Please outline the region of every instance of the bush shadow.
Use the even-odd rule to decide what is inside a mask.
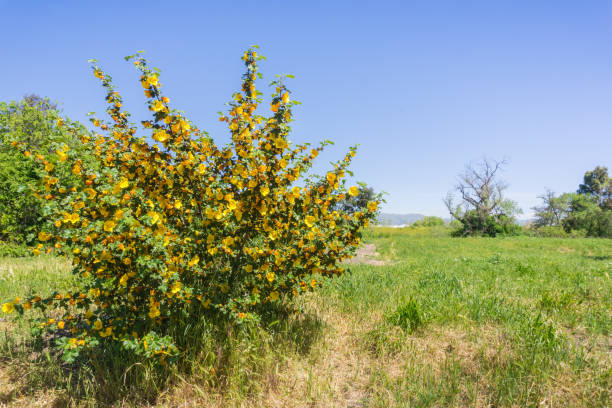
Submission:
[[[183,352],[174,365],[156,365],[126,352],[117,345],[96,348],[73,364],[62,363],[61,353],[54,351],[50,339],[32,339],[3,347],[0,363],[8,368],[5,373],[13,387],[8,391],[0,390],[0,405],[7,405],[25,397],[34,399],[41,394],[52,394],[54,399],[50,406],[61,407],[84,404],[102,406],[110,406],[118,403],[132,405],[153,404],[174,385],[184,383],[191,378],[198,383],[198,388],[206,390],[213,395],[223,395],[228,388],[241,381],[248,388],[258,387],[243,373],[250,372],[252,378],[264,378],[271,367],[276,367],[281,355],[308,355],[318,341],[322,339],[325,323],[316,313],[304,311],[287,304],[281,304],[263,314],[260,321],[243,324],[231,324],[204,318],[199,321],[167,329],[177,340],[177,345]]]

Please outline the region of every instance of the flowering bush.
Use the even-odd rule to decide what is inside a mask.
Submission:
[[[93,72],[105,88],[110,121],[91,118],[100,133],[78,135],[100,160],[97,166],[88,166],[67,145],[59,145],[50,157],[31,156],[41,164],[48,222],[37,237],[41,242],[36,251],[52,249],[73,260],[74,272],[81,277],[82,286],[71,293],[56,293],[46,298],[32,296],[3,304],[3,312],[22,311],[32,308],[64,310],[62,317],[42,320],[43,329],[62,334],[58,344],[64,348],[64,358],[73,359],[81,349],[109,342],[164,363],[179,353],[167,327],[204,316],[240,323],[258,319],[259,313],[271,304],[319,287],[325,278],[343,274],[339,262],[351,256],[360,241],[361,230],[375,217],[380,198],[376,197],[364,210],[348,215],[336,204],[359,191],[354,185],[346,190],[344,176],[355,147],[323,177],[305,175],[324,144],[311,150],[307,145],[291,145],[287,139],[294,104],[282,78],[272,83],[271,117],[257,114],[261,93],[255,89],[258,55],[252,48],[242,56],[246,67],[241,90],[233,95],[228,114],[219,118],[228,125],[233,141],[221,148],[179,112],[170,108],[168,97],[163,96],[158,73],[139,55],[129,57],[141,74],[140,79],[153,119],[141,123],[151,136],[136,136],[137,127],[129,123],[129,114],[122,110],[122,99],[112,86],[111,77],[93,63]],[[65,186],[53,173],[68,165],[80,181]]]

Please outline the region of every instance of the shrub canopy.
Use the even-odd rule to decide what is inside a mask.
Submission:
[[[22,151],[16,148],[15,143],[27,150],[29,155],[48,154],[56,144],[65,144],[78,151],[80,156],[88,160],[92,160],[92,156],[72,133],[68,132],[65,128],[56,125],[61,113],[48,99],[31,95],[18,102],[0,102],[0,240],[18,244],[37,244],[36,234],[43,224],[42,210],[43,204],[40,198],[35,195],[34,190],[40,185],[42,176],[37,164],[24,155]],[[70,171],[63,172],[58,170],[55,176],[62,178],[71,176]],[[72,126],[79,129],[81,133],[86,133],[85,128],[72,121]]]
[[[37,236],[41,242],[37,251],[46,247],[73,259],[75,273],[81,277],[82,287],[71,293],[57,293],[45,299],[34,296],[4,304],[3,311],[58,308],[65,310],[61,318],[43,320],[42,328],[67,334],[59,342],[69,360],[81,349],[111,341],[143,355],[164,361],[178,353],[168,328],[205,317],[240,323],[258,318],[261,311],[278,301],[319,287],[324,279],[342,274],[341,260],[349,258],[360,242],[361,229],[376,215],[380,197],[374,198],[365,208],[350,215],[339,210],[337,204],[348,196],[359,194],[356,186],[345,189],[345,171],[355,153],[355,147],[324,176],[305,176],[324,144],[312,150],[308,145],[291,145],[287,139],[294,103],[282,78],[274,81],[270,117],[256,113],[263,102],[256,88],[258,54],[251,48],[242,56],[246,67],[240,91],[233,94],[228,113],[219,119],[227,124],[233,140],[222,148],[178,111],[171,109],[168,98],[162,94],[159,76],[140,55],[128,57],[141,73],[140,79],[153,119],[141,123],[151,137],[137,136],[137,127],[129,122],[129,114],[122,109],[122,99],[112,84],[111,77],[93,63],[93,71],[106,90],[110,122],[92,116],[93,125],[101,131],[91,136],[68,126],[95,153],[101,164],[98,169],[91,168],[67,144],[58,144],[49,157],[33,159],[43,166],[47,223]],[[67,166],[80,181],[63,185],[55,173]]]

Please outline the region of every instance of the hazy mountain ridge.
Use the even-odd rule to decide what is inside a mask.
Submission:
[[[409,225],[413,223],[426,217],[426,215],[415,213],[402,214],[384,213],[380,213],[377,224],[383,226],[396,226]],[[521,226],[525,226],[533,222],[535,220],[532,218],[525,219],[516,219],[516,223]],[[443,218],[444,222],[448,224],[452,220],[449,218]]]
[[[407,214],[399,214],[385,213],[381,213],[378,219],[378,225],[390,225],[388,226],[396,225],[408,225],[413,223],[424,218],[426,215],[413,213]]]

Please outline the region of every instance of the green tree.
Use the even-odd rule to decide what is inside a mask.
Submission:
[[[48,99],[33,95],[28,95],[20,102],[0,102],[0,240],[22,243],[32,243],[35,239],[34,233],[42,224],[43,216],[40,198],[32,192],[40,184],[41,176],[39,169],[14,145],[21,144],[26,147],[27,155],[49,154],[53,144],[64,144],[76,149],[83,154],[84,160],[91,160],[91,155],[87,154],[74,135],[58,125],[62,120],[57,106]],[[70,172],[59,172],[60,177],[71,177]],[[86,132],[84,127],[76,122],[72,124]]]
[[[597,237],[612,237],[612,210],[600,206],[597,198],[591,195],[583,194],[570,194],[569,211],[567,217],[563,219],[562,224],[565,232],[582,231],[588,236]]]
[[[539,197],[542,201],[542,205],[533,207],[536,218],[534,225],[536,228],[545,227],[560,227],[563,221],[567,216],[569,214],[572,195],[567,193],[557,196],[552,190],[547,190],[547,192]]]
[[[577,193],[593,197],[598,205],[603,209],[607,209],[612,210],[612,178],[608,176],[608,171],[607,167],[601,166],[596,166],[594,170],[586,172],[583,179],[583,183],[579,185]]]
[[[366,211],[368,204],[381,198],[376,194],[373,188],[368,186],[364,183],[358,183],[358,192],[356,196],[349,195],[345,199],[338,203],[338,209],[343,212],[349,214],[353,214],[359,211]]]
[[[442,218],[434,216],[427,216],[422,219],[417,221],[412,224],[413,227],[429,227],[444,226],[445,224],[444,220]]]

